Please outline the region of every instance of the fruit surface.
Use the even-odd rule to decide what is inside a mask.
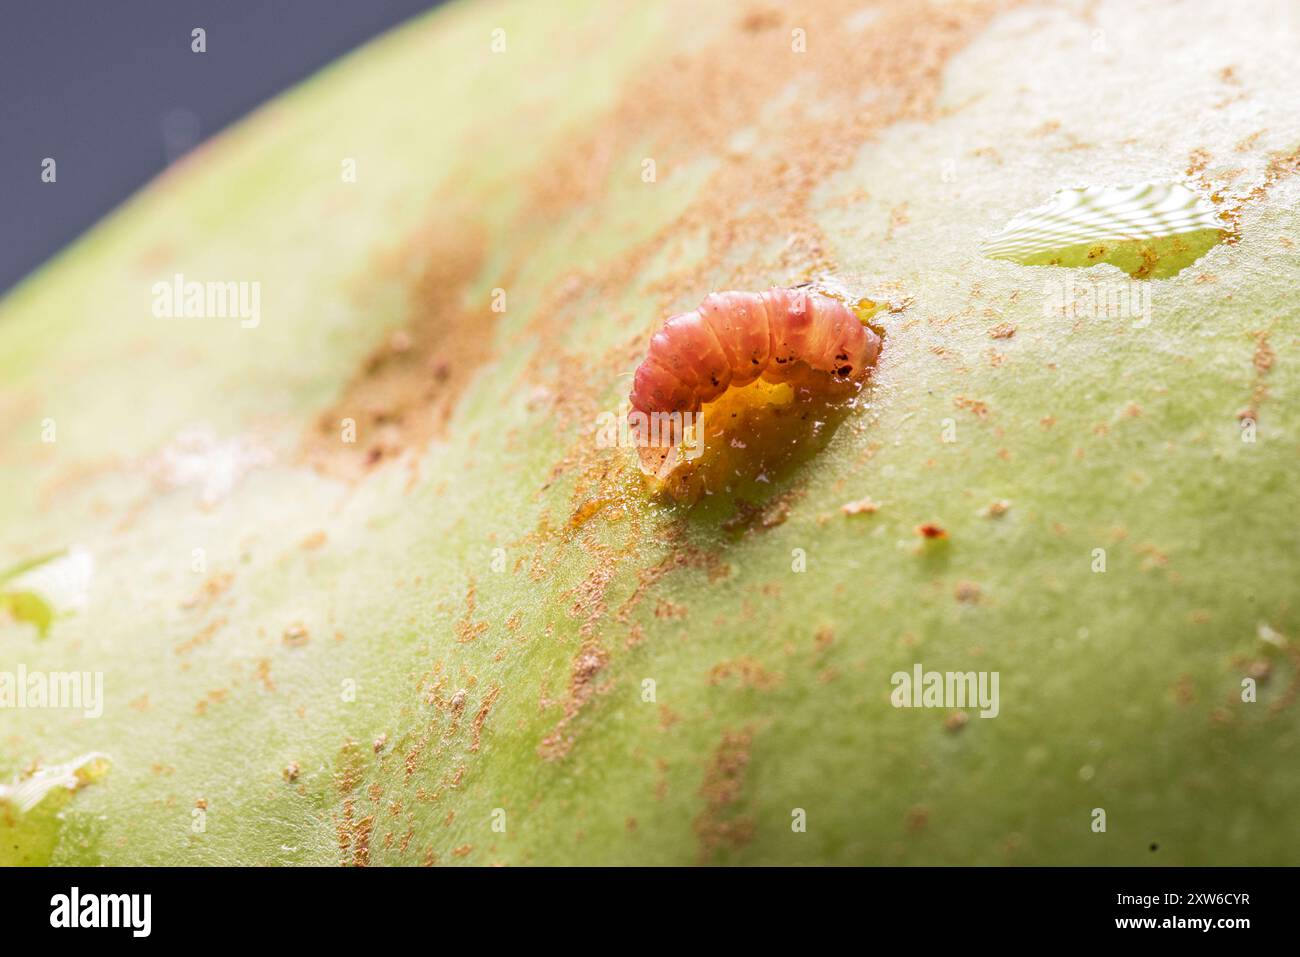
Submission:
[[[0,670],[102,672],[103,716],[33,708],[0,711],[0,784],[99,751],[96,773],[24,812],[0,802],[0,864],[1294,863],[1300,850],[1300,563],[1296,520],[1300,147],[1295,12],[1284,2],[1189,17],[1186,4],[540,3],[454,3],[354,53],[190,155],[0,303],[0,568],[75,546],[95,564],[82,606],[39,629],[22,617],[0,623]],[[648,496],[631,450],[596,443],[597,417],[617,411],[652,332],[712,290],[792,286],[808,280],[883,303],[884,352],[860,406],[780,471],[685,506]],[[1214,199],[1233,235],[1167,279],[988,259],[980,244],[1062,187],[1184,181]],[[999,714],[891,706],[892,675],[928,670],[999,674]],[[154,284],[186,280],[260,283],[260,320],[155,317]]]

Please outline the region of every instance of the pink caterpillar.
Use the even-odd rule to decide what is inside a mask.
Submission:
[[[696,310],[672,316],[652,338],[646,358],[636,370],[630,400],[629,423],[635,415],[643,425],[652,415],[697,414],[703,405],[720,397],[728,388],[748,385],[761,377],[766,382],[825,388],[853,387],[865,379],[877,361],[882,340],[839,300],[800,288],[790,289],[774,288],[762,293],[731,291],[709,294]],[[675,461],[670,448],[641,448],[643,470],[654,473]]]

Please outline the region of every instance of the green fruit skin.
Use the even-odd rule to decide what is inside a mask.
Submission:
[[[35,669],[104,672],[103,717],[34,708],[0,713],[0,781],[95,750],[113,759],[104,778],[24,816],[0,804],[0,864],[1293,864],[1300,853],[1296,500],[1300,178],[1282,178],[1242,209],[1240,242],[1219,244],[1176,276],[1151,281],[1152,321],[1044,314],[1044,290],[1067,270],[982,259],[979,242],[1066,183],[1180,178],[1197,148],[1248,183],[1282,150],[1300,71],[1262,15],[1203,28],[1162,7],[1099,7],[1104,50],[1066,8],[1019,9],[994,16],[944,69],[935,117],[885,127],[814,191],[812,212],[838,265],[833,279],[866,296],[884,285],[911,304],[885,317],[886,349],[865,402],[816,455],[771,482],[772,495],[796,490],[783,523],[742,534],[726,530],[732,496],[684,509],[640,494],[630,452],[607,453],[627,495],[572,534],[559,534],[583,496],[559,463],[576,448],[591,457],[593,421],[549,414],[538,394],[586,390],[613,410],[625,393],[632,345],[663,315],[656,282],[698,264],[700,237],[677,223],[717,175],[745,176],[769,129],[810,115],[797,95],[771,101],[749,152],[717,150],[659,157],[662,180],[646,188],[642,146],[621,142],[593,202],[533,216],[523,189],[609,118],[627,84],[737,30],[740,6],[456,3],[378,40],[263,108],[170,171],[0,302],[0,566],[78,543],[97,557],[87,607],[56,619],[44,639],[25,621],[0,623],[1,660]],[[310,467],[301,444],[374,348],[406,323],[428,250],[415,237],[469,220],[482,230],[483,260],[455,294],[483,315],[481,359],[438,438],[354,482]],[[273,457],[203,508],[201,487],[160,488],[156,456],[195,422],[256,443]],[[951,709],[893,708],[891,676],[924,669],[999,673],[999,715],[948,727]],[[151,288],[176,274],[262,283],[262,322],[154,319]],[[571,276],[603,277],[627,250],[665,232],[674,242],[614,287],[618,309],[570,307],[560,339],[537,342],[531,324]],[[591,688],[571,687],[589,641],[604,651]],[[914,529],[930,521],[947,530],[946,545],[926,548]],[[794,12],[772,34],[772,57],[786,56]],[[572,742],[562,758],[538,754],[556,728]],[[1216,70],[1245,61],[1240,100]],[[869,495],[878,512],[846,517],[839,506]],[[1132,48],[1150,36],[1166,37],[1161,59]],[[494,319],[487,303],[504,282],[510,307]],[[649,576],[676,553],[705,559]],[[1129,281],[1108,265],[1071,276]],[[226,590],[206,596],[203,582],[229,575]]]

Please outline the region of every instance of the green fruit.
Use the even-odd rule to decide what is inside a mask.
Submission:
[[[1173,8],[1103,5],[1087,23],[1065,8],[944,5],[863,13],[856,3],[819,3],[802,13],[717,4],[456,4],[383,38],[271,104],[181,163],[0,303],[0,567],[80,546],[95,562],[79,609],[43,597],[62,572],[0,598],[0,672],[103,672],[102,717],[26,706],[0,714],[0,864],[756,863],[1287,864],[1300,852],[1293,806],[1300,795],[1296,300],[1300,234],[1294,104],[1300,65],[1267,14],[1196,23]],[[618,408],[651,332],[715,288],[758,289],[808,280],[883,302],[884,354],[862,401],[780,469],[689,505],[651,496],[628,449],[597,446],[597,417]],[[1171,277],[1135,281],[1109,264],[1083,270],[989,259],[980,244],[1060,187],[1186,181],[1226,212],[1231,236]],[[892,707],[895,678],[915,669],[998,674],[998,710]],[[110,762],[23,812],[11,790],[32,774],[99,751]],[[159,318],[178,273],[185,282],[238,283],[220,316]]]

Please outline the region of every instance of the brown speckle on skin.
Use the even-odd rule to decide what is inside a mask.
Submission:
[[[653,613],[655,618],[663,620],[682,620],[686,618],[688,613],[685,606],[661,598],[656,604]]]
[[[779,8],[769,7],[756,7],[746,12],[740,22],[740,28],[747,33],[756,33],[769,30],[781,25],[783,18],[782,12]]]
[[[834,643],[834,629],[829,626],[823,626],[817,630],[814,636],[814,640],[815,650],[820,653],[829,648]]]
[[[587,703],[598,691],[596,677],[608,662],[609,656],[597,639],[590,639],[582,645],[572,664],[568,693],[563,705],[563,715],[555,727],[538,746],[538,754],[547,761],[556,761],[565,757],[573,746],[574,738],[570,725]]]
[[[697,816],[693,826],[699,842],[702,861],[706,863],[721,851],[742,847],[751,841],[756,829],[756,820],[752,814],[739,810],[747,777],[753,741],[753,728],[748,727],[736,732],[724,731],[720,741],[709,761],[699,793],[704,798],[705,806]]]
[[[771,690],[781,685],[784,675],[769,670],[756,660],[747,656],[715,664],[708,673],[707,681],[710,686],[717,686],[733,681],[738,687],[759,690]]]
[[[489,630],[489,623],[485,620],[474,621],[474,617],[477,606],[477,587],[475,581],[471,578],[466,588],[465,605],[464,613],[454,626],[455,636],[455,642],[463,644],[474,642],[484,635]]]
[[[802,489],[792,489],[776,495],[761,503],[755,503],[739,497],[735,498],[735,512],[733,516],[722,522],[722,528],[731,532],[744,532],[765,531],[783,524],[788,518],[792,505],[806,494]]]
[[[282,640],[285,645],[292,648],[297,648],[305,646],[310,641],[310,635],[307,626],[299,621],[286,626],[282,635]]]
[[[195,713],[201,716],[207,713],[209,706],[213,704],[218,704],[226,700],[229,696],[229,689],[213,689],[208,691],[206,697],[197,702],[195,708]]]
[[[843,514],[847,516],[852,516],[866,514],[874,514],[880,509],[880,504],[868,497],[865,497],[860,499],[843,504],[840,508]]]
[[[269,693],[275,693],[276,687],[271,676],[272,660],[264,657],[257,659],[254,676],[261,684],[264,690]]]
[[[356,823],[353,829],[352,842],[353,852],[352,865],[356,867],[365,867],[370,865],[370,844],[375,822],[375,815],[369,815]]]
[[[482,731],[489,713],[501,690],[500,686],[494,686],[485,696],[472,724],[472,737],[470,749],[472,754],[479,750]]]
[[[1247,672],[1248,676],[1261,684],[1265,683],[1268,679],[1272,672],[1272,665],[1268,660],[1260,659],[1250,663]]]
[[[443,432],[459,398],[478,368],[492,356],[483,346],[486,325],[489,330],[499,314],[468,305],[466,291],[480,274],[487,248],[485,231],[478,217],[452,200],[440,205],[441,228],[420,228],[370,266],[386,286],[396,279],[408,290],[405,327],[393,331],[362,360],[337,402],[321,414],[303,444],[303,458],[323,473],[355,480],[379,464],[399,458],[408,449],[418,449]],[[348,444],[341,437],[341,422],[346,418],[355,421],[356,441]],[[364,290],[356,293],[359,308],[371,306]],[[508,276],[501,276],[498,283],[508,285]]]
[[[197,593],[193,596],[181,602],[181,607],[188,610],[197,607],[209,605],[228,591],[234,580],[234,574],[227,572],[222,572],[211,576],[205,580]]]
[[[986,419],[990,413],[989,407],[985,402],[964,396],[959,396],[954,399],[953,403],[956,408],[967,410],[980,419]]]
[[[637,570],[637,584],[632,593],[619,608],[615,616],[618,622],[628,625],[630,633],[638,628],[631,618],[633,612],[651,590],[666,576],[673,571],[694,569],[704,571],[710,582],[716,582],[728,576],[730,567],[715,554],[700,549],[681,538],[680,533],[676,532],[665,543],[672,549],[657,565]]]
[[[197,648],[210,642],[214,637],[227,623],[227,618],[221,617],[208,623],[193,636],[175,647],[175,653],[179,655],[185,655]]]
[[[1170,556],[1155,545],[1150,543],[1143,543],[1134,547],[1134,551],[1142,556],[1141,569],[1147,571],[1168,567],[1170,560]]]
[[[528,268],[529,247],[484,273],[491,241],[471,210],[444,195],[436,213],[385,255],[359,290],[409,288],[404,337],[375,332],[375,348],[305,442],[308,457],[324,469],[365,475],[364,450],[375,448],[378,468],[407,451],[420,451],[447,423],[464,388],[493,356],[489,343],[531,354],[506,387],[521,400],[531,392],[546,395],[545,424],[564,448],[537,489],[538,518],[534,532],[511,545],[517,568],[539,584],[583,560],[603,567],[573,630],[563,622],[546,622],[544,642],[579,641],[558,735],[566,752],[578,726],[569,716],[599,692],[609,652],[601,650],[595,674],[580,664],[592,641],[617,650],[623,642],[607,632],[604,571],[635,574],[635,585],[616,616],[632,639],[637,607],[669,572],[726,574],[718,548],[700,548],[687,525],[666,520],[624,489],[624,477],[581,428],[609,403],[611,372],[631,367],[649,330],[630,318],[626,340],[597,353],[576,344],[585,315],[625,316],[628,298],[654,266],[655,315],[699,301],[700,292],[715,288],[763,288],[777,276],[802,276],[842,267],[817,220],[815,197],[832,176],[852,168],[864,144],[894,123],[935,118],[945,66],[996,13],[996,5],[945,9],[941,31],[911,9],[887,8],[863,34],[841,29],[845,16],[860,7],[859,0],[810,4],[799,25],[818,38],[816,57],[770,56],[771,33],[730,29],[676,54],[671,70],[640,71],[613,93],[608,109],[585,129],[580,124],[520,186],[519,217],[500,226],[528,230],[537,222],[562,221],[580,209],[593,229],[605,228],[614,213],[599,198],[628,149],[706,157],[739,131],[760,129],[765,147],[708,173],[677,216],[603,257],[597,267],[576,266],[541,288],[522,321],[496,326],[477,292],[487,285],[511,286],[511,277]],[[767,123],[772,103],[793,81],[820,109],[795,124]],[[595,529],[603,541],[619,534],[621,522],[634,544],[626,555],[582,558],[580,537]],[[703,822],[701,843],[744,837],[743,820],[726,829],[736,806],[723,804],[715,823]],[[436,736],[410,772],[438,782],[458,757],[435,752]],[[566,521],[583,502],[598,499],[616,501],[575,532]],[[735,249],[769,247],[773,236],[788,238],[771,256],[749,265],[735,261]],[[671,256],[682,239],[696,234],[706,238],[704,256]],[[339,419],[356,418],[358,442],[350,447],[339,440]],[[897,95],[862,100],[863,89],[886,89]],[[377,774],[402,776],[403,768],[378,762]],[[494,610],[483,618],[497,625],[509,609]],[[647,626],[645,644],[657,639],[661,627]],[[431,846],[411,850],[436,863]],[[753,196],[776,198],[754,208]]]
[[[677,724],[680,719],[679,714],[665,704],[660,704],[658,711],[659,719],[658,726],[661,731],[667,731]]]

